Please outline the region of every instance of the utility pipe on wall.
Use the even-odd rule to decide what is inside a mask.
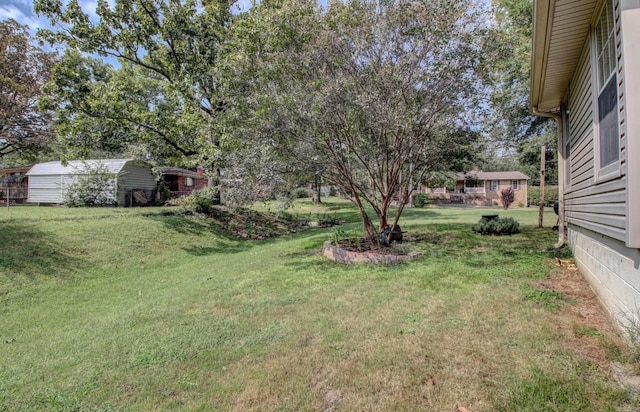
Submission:
[[[564,182],[565,178],[564,173],[565,167],[559,167],[565,165],[559,165],[558,172],[561,176],[560,183],[558,186],[558,199],[559,203],[558,220],[558,243],[554,244],[554,248],[559,248],[563,246],[566,240],[565,236],[564,223]],[[537,116],[552,118],[556,121],[557,131],[557,141],[558,159],[563,159],[565,162],[569,160],[564,158],[562,150],[564,138],[564,130],[563,117],[561,114],[561,108],[558,108],[558,111],[550,112],[545,112],[539,111],[537,107],[532,107],[532,113]]]

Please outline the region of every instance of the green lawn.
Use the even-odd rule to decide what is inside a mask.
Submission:
[[[602,371],[581,356],[565,348],[550,310],[523,295],[530,282],[546,277],[553,264],[553,253],[544,251],[556,242],[554,212],[545,213],[545,228],[537,229],[537,209],[491,210],[519,220],[523,233],[509,237],[482,237],[469,231],[487,209],[451,208],[408,209],[400,222],[413,248],[424,253],[417,260],[397,266],[342,266],[321,257],[322,243],[331,237],[332,229],[314,229],[264,241],[242,241],[230,238],[209,220],[176,213],[178,209],[83,209],[17,207],[0,211],[0,410],[199,410],[276,411],[328,410],[449,411],[458,403],[473,411],[616,410],[633,401]],[[332,214],[346,221],[345,230],[361,231],[357,214],[347,203],[335,199],[320,208],[299,200],[291,212],[303,217]]]

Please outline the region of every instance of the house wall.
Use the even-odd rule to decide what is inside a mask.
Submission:
[[[630,42],[636,48],[640,37],[640,1],[615,1],[615,9],[618,94],[618,114],[620,138],[620,174],[607,180],[598,180],[596,171],[595,144],[597,129],[597,92],[595,88],[594,60],[591,35],[585,40],[583,51],[569,88],[568,104],[569,114],[569,134],[562,143],[562,148],[569,142],[568,163],[564,196],[565,218],[568,225],[568,243],[573,251],[577,265],[598,295],[603,305],[618,322],[638,321],[640,306],[640,250],[630,246],[631,230],[638,230],[631,217],[640,212],[637,199],[633,205],[631,201],[639,189],[636,179],[640,166],[640,152],[633,154],[629,149],[637,150],[639,129],[636,124],[640,109],[639,101],[640,89],[634,82],[640,69],[640,62],[635,56],[632,60],[624,56],[623,45]],[[623,29],[621,17],[622,6],[632,4],[633,12],[625,16]]]
[[[564,196],[565,218],[568,223],[624,241],[626,236],[626,189],[627,185],[624,165],[625,161],[624,100],[619,97],[618,106],[620,113],[621,176],[601,182],[596,179],[594,138],[597,126],[595,112],[595,104],[597,104],[597,95],[594,89],[594,73],[591,35],[585,41],[582,54],[570,85],[568,108],[570,113],[569,117],[570,143],[569,168],[568,184]],[[620,66],[618,70],[619,87],[621,91],[624,84]],[[619,36],[619,7],[616,7],[616,25]],[[617,42],[618,61],[620,62],[620,42]],[[624,94],[619,92],[620,97]]]
[[[609,312],[611,317],[623,325],[635,321],[636,325],[640,318],[640,249],[627,248],[623,242],[578,226],[570,224],[568,229],[568,241],[573,251],[577,265],[583,275],[597,294],[602,304]]]
[[[501,191],[507,188],[511,188],[511,180],[499,180],[499,185],[498,189],[494,191],[490,190],[491,188],[491,180],[485,181],[485,186],[486,196],[489,201],[490,199],[490,205],[496,205],[503,206],[501,199]],[[519,180],[520,185],[520,189],[514,191],[515,195],[515,199],[512,206],[518,206],[523,207],[527,205],[527,199],[528,185],[526,180]]]
[[[624,130],[626,138],[625,146],[626,158],[630,160],[626,162],[627,192],[627,233],[626,246],[640,249],[640,161],[636,161],[640,158],[640,54],[637,49],[640,39],[640,0],[620,0],[622,39],[621,43],[623,59],[622,69],[624,112]]]

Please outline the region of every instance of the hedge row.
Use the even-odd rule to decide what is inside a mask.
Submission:
[[[545,186],[545,191],[544,200],[545,206],[552,207],[554,203],[558,200],[558,186]],[[540,186],[528,186],[528,202],[529,206],[540,206]]]

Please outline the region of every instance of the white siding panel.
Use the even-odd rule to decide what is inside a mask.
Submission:
[[[62,178],[58,175],[45,175],[41,176],[30,176],[28,186],[28,202],[35,203],[62,203],[64,199],[64,195],[65,191],[62,185]]]

